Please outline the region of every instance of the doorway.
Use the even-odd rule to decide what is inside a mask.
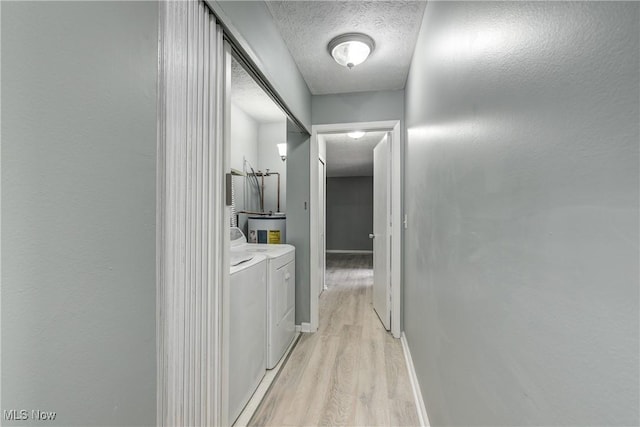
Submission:
[[[388,310],[382,303],[378,306],[383,313],[388,312],[389,320],[385,325],[396,339],[400,337],[400,320],[401,220],[400,129],[400,121],[382,121],[380,122],[364,122],[313,126],[310,153],[310,196],[311,200],[320,200],[320,191],[326,192],[326,182],[320,182],[319,159],[327,155],[323,135],[349,132],[357,130],[368,132],[383,132],[387,133],[389,159],[387,173],[388,205],[387,214],[384,222],[388,227],[388,236],[384,237],[389,263],[388,267],[387,291]],[[319,299],[322,275],[321,270],[326,269],[326,263],[321,263],[321,239],[326,240],[326,203],[319,203],[310,211],[311,249],[311,271],[310,332],[317,331],[319,324]],[[371,230],[371,235],[376,234]]]

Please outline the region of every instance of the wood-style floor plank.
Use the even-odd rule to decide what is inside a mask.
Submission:
[[[362,365],[359,370],[358,385],[358,399],[356,403],[356,414],[355,425],[366,426],[382,426],[389,425],[389,412],[387,392],[387,380],[386,376],[380,375],[371,375],[372,372],[379,372],[385,369],[385,358],[383,345],[383,341],[379,339],[368,339],[363,342],[363,349],[360,361]]]
[[[248,425],[259,426],[418,426],[418,418],[400,341],[392,337],[384,328],[372,307],[372,292],[373,276],[371,255],[327,254],[327,288],[320,297],[320,319],[318,332],[314,334],[303,334]]]

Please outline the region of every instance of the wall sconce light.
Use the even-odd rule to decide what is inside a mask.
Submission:
[[[286,160],[287,156],[287,144],[285,143],[279,143],[281,144],[277,144],[278,151],[281,158],[283,162]]]

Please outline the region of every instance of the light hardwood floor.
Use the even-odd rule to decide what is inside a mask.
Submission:
[[[371,255],[349,255],[327,254],[327,290],[322,293],[320,300],[320,326],[316,334],[303,334],[288,360],[250,421],[249,426],[418,426],[417,414],[400,340],[393,338],[383,327],[372,307],[372,290],[373,276]]]

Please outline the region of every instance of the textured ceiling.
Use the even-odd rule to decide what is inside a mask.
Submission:
[[[235,59],[232,60],[231,91],[231,102],[259,123],[270,123],[285,120],[286,116],[282,111]]]
[[[281,34],[299,69],[313,94],[321,94],[400,89],[404,87],[426,2],[422,1],[265,1]],[[328,53],[327,46],[331,38],[347,32],[360,32],[371,36],[377,44],[374,51],[367,61],[350,70],[337,64]]]
[[[356,140],[350,137],[346,133],[336,134],[329,134],[323,135],[326,145],[327,177],[333,177],[356,176],[373,176],[373,149],[383,138],[386,132],[367,132],[364,136]]]

